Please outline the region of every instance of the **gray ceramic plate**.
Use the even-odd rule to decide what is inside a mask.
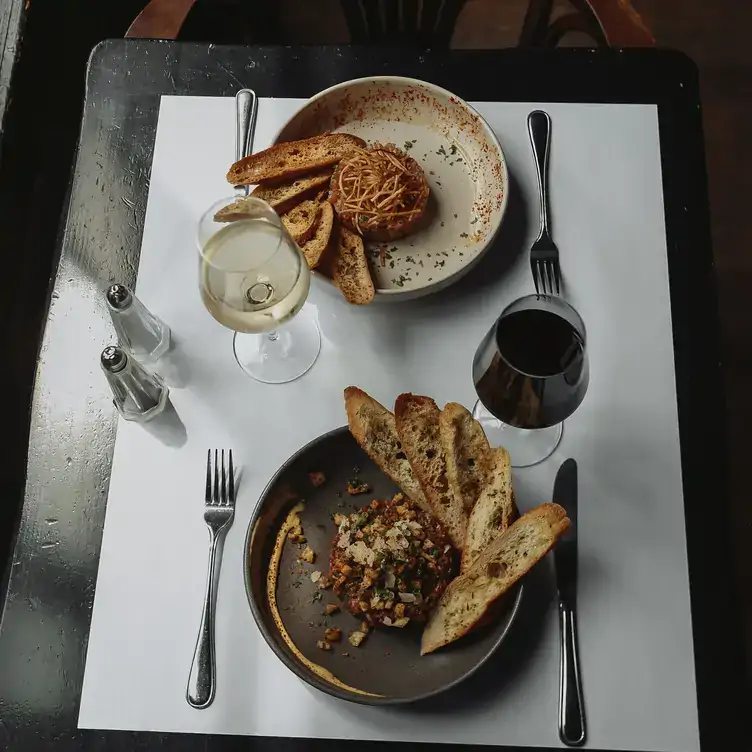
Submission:
[[[397,704],[413,702],[447,690],[470,676],[488,659],[504,639],[517,612],[523,591],[521,586],[507,596],[490,624],[443,650],[421,658],[420,654],[421,625],[410,625],[403,629],[377,629],[358,649],[347,642],[347,635],[358,628],[360,622],[344,611],[328,617],[324,615],[326,603],[339,603],[331,590],[321,590],[309,577],[313,571],[327,572],[330,546],[336,530],[331,518],[336,512],[348,513],[376,498],[390,498],[398,489],[361,450],[345,426],[323,435],[296,452],[278,471],[261,496],[248,528],[243,565],[248,600],[258,627],[277,656],[304,681],[321,690],[342,699],[365,704]],[[267,575],[277,533],[298,496],[305,498],[306,508],[300,515],[307,541],[317,555],[314,565],[297,563],[301,548],[288,542],[284,546],[276,589],[278,608],[285,629],[299,652],[308,661],[330,672],[341,684],[331,683],[305,664],[286,643],[272,615],[267,594]],[[316,648],[326,626],[341,627],[344,639],[329,653]],[[372,493],[350,497],[345,491],[346,483],[355,474],[372,486]],[[322,471],[328,478],[324,486],[315,489],[307,474],[312,471]]]
[[[393,143],[418,161],[427,177],[432,192],[428,210],[431,218],[422,229],[398,241],[366,244],[377,301],[415,298],[441,289],[456,281],[473,267],[487,250],[498,231],[507,205],[508,183],[507,165],[499,142],[487,122],[469,105],[451,92],[424,81],[394,76],[377,76],[344,82],[316,94],[290,119],[277,136],[276,142],[302,139],[328,131],[342,131],[360,136],[368,142]],[[324,284],[332,284],[325,276],[315,274]],[[382,245],[386,246],[383,258],[380,251]]]

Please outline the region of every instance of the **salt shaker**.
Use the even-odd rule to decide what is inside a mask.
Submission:
[[[113,324],[121,346],[131,351],[135,357],[144,362],[152,363],[158,360],[170,347],[170,328],[146,308],[131,291],[128,287],[122,284],[112,284],[107,291],[106,298]]]
[[[104,349],[101,355],[101,366],[112,390],[114,404],[125,420],[145,422],[161,413],[167,402],[169,390],[160,376],[149,371],[133,357],[129,357],[121,347],[111,346]]]

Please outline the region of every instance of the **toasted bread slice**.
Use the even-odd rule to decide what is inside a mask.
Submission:
[[[232,222],[243,219],[248,218],[248,197],[241,197],[218,210],[213,217],[214,221],[219,222]]]
[[[365,147],[364,139],[345,133],[326,133],[308,139],[277,144],[265,150],[249,156],[233,164],[227,174],[227,181],[234,185],[247,185],[278,179],[290,180],[300,175],[334,165],[355,146]]]
[[[284,214],[288,212],[304,200],[313,197],[323,188],[328,186],[332,173],[332,168],[327,168],[308,175],[304,175],[294,180],[282,183],[264,183],[258,186],[253,190],[252,195],[267,202],[280,214]]]
[[[313,235],[309,240],[300,246],[308,264],[311,269],[315,268],[319,263],[329,244],[334,222],[334,212],[332,206],[327,202],[320,203],[319,219]]]
[[[511,524],[516,512],[512,487],[512,474],[509,453],[503,448],[490,449],[487,459],[487,479],[469,516],[465,546],[462,554],[461,573],[467,572],[480,556]]]
[[[338,246],[331,261],[331,275],[334,282],[348,302],[355,305],[364,305],[370,303],[375,296],[375,290],[368,265],[362,238],[349,230],[340,223],[338,233]]]
[[[357,387],[351,386],[344,390],[345,404],[350,432],[361,447],[386,475],[398,485],[408,497],[426,511],[432,513],[420,486],[404,453],[397,434],[394,415],[376,400]]]
[[[281,220],[283,224],[294,240],[300,246],[312,238],[319,224],[319,220],[321,212],[321,204],[311,200],[306,200],[286,214],[282,215]]]
[[[432,398],[408,394],[399,395],[395,404],[395,418],[398,435],[411,466],[420,483],[434,516],[443,524],[455,548],[461,550],[465,542],[467,518],[461,499],[456,497],[449,483],[445,453],[440,440],[440,410]]]
[[[554,545],[570,524],[563,508],[555,504],[547,503],[529,511],[519,519],[487,549],[469,570],[452,581],[442,596],[435,610],[430,616],[422,637],[421,654],[425,655],[467,634],[480,622],[492,604],[507,591],[537,563]]]
[[[448,478],[456,496],[461,499],[467,513],[471,511],[485,482],[485,460],[490,449],[490,445],[480,424],[465,407],[457,403],[448,403],[441,412],[439,424],[441,441],[446,455]]]

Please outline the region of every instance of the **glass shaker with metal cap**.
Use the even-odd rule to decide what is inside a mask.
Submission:
[[[112,284],[107,291],[106,298],[113,324],[121,346],[128,349],[140,360],[146,362],[156,362],[170,347],[170,330],[168,326],[145,307],[126,285],[120,284]]]
[[[101,366],[112,390],[114,404],[126,420],[145,422],[162,412],[167,402],[169,390],[160,376],[149,371],[133,357],[129,357],[121,347],[111,346],[104,349],[101,355]]]

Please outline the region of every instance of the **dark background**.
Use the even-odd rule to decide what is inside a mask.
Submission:
[[[93,45],[104,38],[121,36],[145,2],[133,0],[0,0],[0,249],[4,261],[0,281],[0,341],[5,355],[0,383],[6,436],[26,435],[28,424],[36,354],[45,316],[50,277],[54,272],[58,235],[79,126],[87,58]],[[752,3],[735,0],[634,0],[662,45],[681,49],[694,58],[700,68],[714,241],[722,330],[732,514],[732,538],[735,551],[734,572],[717,572],[719,578],[733,577],[744,611],[748,670],[752,665],[752,549],[747,544],[752,527],[748,466],[752,409],[744,391],[750,369],[752,333],[752,226],[748,220],[748,203],[752,197],[752,54],[748,38],[752,25]],[[454,47],[496,47],[515,44],[527,0],[470,0],[459,22]],[[284,42],[347,42],[347,31],[335,0],[277,0]],[[9,546],[17,524],[23,490],[26,444],[0,442],[0,563],[8,562]],[[238,42],[236,25],[227,22],[234,10],[228,0],[214,0],[193,12],[186,31],[186,38]],[[714,535],[713,524],[713,507],[723,499],[707,498],[708,535]]]

